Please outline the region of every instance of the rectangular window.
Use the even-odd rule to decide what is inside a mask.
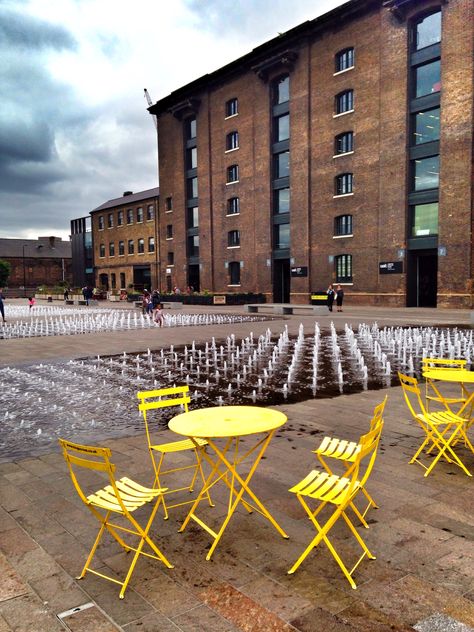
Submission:
[[[226,102],[225,111],[225,116],[227,117],[234,116],[239,113],[238,112],[238,99],[236,98],[232,98]]]
[[[143,238],[139,238],[137,244],[137,250],[138,254],[143,254],[145,251],[145,247],[144,240]]]
[[[280,78],[274,82],[273,87],[273,104],[276,105],[283,103],[289,102],[289,76],[287,75]]]
[[[105,244],[100,244],[99,249],[99,255],[101,258],[105,257]]]
[[[233,197],[227,200],[227,214],[230,215],[236,214],[240,213],[240,201],[238,197]]]
[[[111,289],[116,289],[116,275],[115,273],[111,273]]]
[[[188,228],[195,228],[199,226],[199,207],[195,206],[197,207],[192,207],[188,208]]]
[[[197,167],[197,149],[198,148],[194,147],[192,148],[188,148],[186,151],[186,168],[187,170],[196,169]]]
[[[348,235],[352,235],[353,231],[352,222],[352,215],[342,215],[335,218],[334,233],[337,236]]]
[[[126,283],[125,277],[125,273],[120,273],[120,289],[125,289]]]
[[[354,48],[348,48],[338,52],[335,57],[335,73],[354,67]]]
[[[199,237],[198,235],[188,236],[188,256],[191,257],[198,257],[199,255]]]
[[[276,178],[289,177],[290,173],[290,168],[289,161],[291,152],[287,151],[274,155],[274,177]]]
[[[227,168],[227,178],[226,182],[228,183],[237,182],[239,179],[239,166],[237,165],[232,165]]]
[[[279,142],[284,140],[288,140],[290,136],[290,118],[289,114],[282,115],[284,116],[275,117],[274,122],[275,127],[274,132],[274,142]]]
[[[124,212],[125,211],[121,210],[119,212],[118,210],[117,220],[117,224],[118,226],[122,226],[124,222]]]
[[[128,254],[134,254],[134,242],[131,238],[129,241],[128,239]]]
[[[237,131],[233,131],[226,135],[226,149],[227,151],[237,149],[239,146],[239,135]]]
[[[352,131],[348,131],[338,135],[335,139],[335,154],[337,155],[347,153],[353,151],[353,138],[354,136]]]
[[[228,265],[229,273],[229,281],[230,285],[240,285],[240,262],[229,262],[229,267]]]
[[[414,127],[413,131],[415,144],[421,144],[439,140],[440,136],[440,108],[435,108],[435,109],[417,112],[414,116]]]
[[[174,252],[171,251],[167,253],[167,264],[170,265],[174,265]]]
[[[118,252],[119,256],[124,256],[125,252],[125,248],[124,241],[122,240],[118,242]]]
[[[415,94],[416,98],[439,92],[441,88],[441,65],[439,59],[432,62],[419,66],[415,67]]]
[[[411,207],[411,237],[418,237],[438,235],[438,210],[439,206],[437,202],[436,203],[422,204]]]
[[[197,177],[192,177],[194,178],[188,178],[187,181],[187,197],[188,199],[197,198],[198,196],[198,181]]]
[[[196,120],[197,119],[193,118],[191,119],[187,119],[185,122],[185,129],[186,139],[189,140],[196,138],[197,132]]]
[[[353,90],[348,90],[338,94],[335,99],[335,106],[336,114],[340,114],[346,112],[354,110],[354,95]]]
[[[236,247],[240,246],[240,231],[238,230],[233,230],[228,232],[228,247]]]
[[[115,247],[114,242],[109,242],[109,256],[113,257],[114,255],[115,257]]]
[[[133,222],[133,209],[127,209],[127,224],[132,224]]]
[[[166,212],[174,210],[173,209],[173,202],[172,197],[167,197],[165,200],[165,210]]]
[[[108,228],[112,228],[114,224],[114,217],[113,213],[109,213],[108,216]]]
[[[290,188],[283,188],[275,190],[274,195],[274,214],[287,213],[290,211]]]
[[[341,283],[348,283],[352,282],[352,255],[345,254],[343,255],[339,255],[335,257],[336,282]]]
[[[154,219],[154,206],[152,205],[148,205],[147,208],[147,221],[150,221]]]
[[[437,43],[441,41],[441,11],[438,11],[427,16],[416,23],[415,28],[416,35],[415,39],[415,49],[419,50]]]
[[[413,175],[414,177],[414,190],[416,191],[439,188],[439,156],[433,156],[428,158],[418,159],[413,161],[414,165]]]
[[[172,239],[173,237],[173,226],[172,224],[168,224],[166,227],[166,239]]]
[[[285,224],[274,225],[274,249],[278,250],[290,248],[290,223],[283,223]]]
[[[148,252],[152,253],[155,252],[155,238],[153,237],[149,237],[148,240]]]
[[[98,226],[99,230],[103,230],[105,226],[104,221],[104,216],[99,216],[98,219]]]
[[[344,173],[336,176],[335,183],[335,195],[345,195],[353,192],[353,173]]]
[[[137,223],[142,223],[143,221],[143,209],[142,207],[138,207],[136,213],[137,219]]]

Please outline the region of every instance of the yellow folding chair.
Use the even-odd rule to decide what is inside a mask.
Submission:
[[[138,408],[143,414],[149,451],[155,475],[154,487],[161,487],[160,477],[170,474],[190,469],[194,471],[189,485],[172,489],[168,488],[164,493],[163,504],[164,518],[169,519],[168,509],[188,504],[195,501],[194,499],[170,504],[166,502],[165,496],[183,491],[193,492],[198,472],[204,485],[205,479],[202,467],[202,452],[207,444],[206,439],[195,439],[194,443],[191,439],[187,439],[164,443],[156,443],[152,440],[155,435],[151,430],[147,415],[148,411],[178,406],[183,408],[184,412],[188,412],[188,405],[190,401],[188,385],[168,388],[137,392],[137,397],[140,401]],[[166,470],[162,469],[165,455],[191,450],[195,451],[196,463]],[[214,506],[208,491],[206,495],[210,506]]]
[[[174,568],[148,535],[152,523],[160,503],[163,502],[163,489],[149,489],[126,477],[116,481],[114,476],[115,466],[110,462],[111,451],[107,448],[82,445],[59,439],[73,483],[79,496],[101,525],[84,567],[78,579],[83,579],[87,571],[122,586],[119,596],[122,600],[140,554],[161,561],[167,568]],[[126,552],[136,551],[124,580],[120,581],[90,568],[96,550],[106,530]],[[109,484],[93,493],[86,495],[81,484],[79,472],[80,468],[94,471],[108,476]],[[152,512],[145,527],[141,527],[133,515],[136,510],[149,503],[153,504]],[[140,538],[136,548],[125,543],[119,532],[129,533]],[[120,514],[134,528],[129,528],[111,521],[111,514]],[[154,554],[142,551],[144,544],[148,545]]]
[[[289,490],[295,494],[308,515],[316,530],[317,534],[312,540],[288,572],[288,574],[293,574],[313,549],[323,540],[352,587],[356,589],[356,584],[352,576],[356,569],[364,558],[375,559],[348,516],[347,509],[352,506],[358,494],[364,487],[369,477],[375,461],[379,441],[384,422],[380,418],[371,430],[361,438],[360,448],[352,466],[350,478],[330,474],[326,471],[314,470],[308,474],[305,478]],[[362,553],[350,571],[327,536],[341,516],[362,549]],[[315,519],[326,506],[334,507],[333,512],[323,526]],[[318,504],[314,510],[310,505],[314,499]]]
[[[412,416],[423,430],[426,436],[424,440],[412,458],[409,463],[417,462],[426,470],[424,476],[427,476],[442,457],[450,463],[458,465],[467,475],[472,476],[459,457],[452,449],[459,440],[463,440],[466,447],[474,452],[473,447],[468,438],[466,432],[467,420],[447,410],[443,411],[429,412],[424,407],[417,378],[398,373],[406,402]],[[426,465],[419,460],[419,456],[425,450],[428,455],[437,449],[437,454],[429,466]]]
[[[448,411],[453,412],[450,406],[458,404],[462,406],[467,400],[469,393],[462,383],[460,386],[461,392],[459,397],[444,397],[436,386],[436,381],[426,377],[426,396],[427,408],[428,412],[430,402],[436,402],[441,404]],[[467,362],[465,359],[429,358],[422,358],[421,367],[423,376],[425,371],[430,369],[465,370]]]
[[[334,475],[326,459],[331,459],[342,462],[345,467],[344,477],[350,476],[354,467],[355,462],[361,449],[361,442],[362,438],[357,442],[340,439],[335,437],[325,436],[317,449],[312,452],[316,455],[319,461],[329,475]],[[368,501],[366,508],[361,513],[355,505],[351,505],[354,511],[364,526],[368,528],[365,516],[371,507],[378,508],[378,506],[366,489],[362,486],[361,491]],[[379,422],[383,419],[383,415],[388,396],[386,396],[381,404],[375,407],[373,415],[370,424],[369,431],[376,427]]]

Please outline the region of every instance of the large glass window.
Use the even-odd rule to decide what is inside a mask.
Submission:
[[[290,188],[283,188],[275,190],[274,195],[274,214],[287,213],[290,211]]]
[[[199,237],[198,235],[188,236],[188,256],[191,257],[198,257],[199,255]]]
[[[340,283],[348,282],[352,282],[352,255],[344,254],[335,257],[336,281]]]
[[[239,179],[239,169],[238,165],[232,165],[227,168],[227,183],[237,182]]]
[[[228,232],[228,247],[235,247],[240,246],[240,231],[238,230],[233,230]]]
[[[290,135],[290,119],[289,114],[285,114],[285,115],[274,118],[275,124],[275,135],[274,142],[277,142],[289,139]]]
[[[414,190],[416,191],[439,188],[439,156],[431,156],[431,157],[414,160],[414,170],[413,174],[414,178]]]
[[[229,273],[229,281],[230,285],[240,285],[240,262],[229,262],[229,267],[228,265]]]
[[[139,254],[143,254],[145,251],[145,243],[143,238],[139,238],[137,242],[137,251]]]
[[[432,45],[441,41],[441,11],[436,12],[423,18],[416,23],[415,28],[416,37],[415,40],[415,49],[419,50],[428,46]]]
[[[335,72],[340,72],[348,69],[354,67],[354,48],[348,48],[338,52],[335,57]]]
[[[196,120],[197,119],[193,118],[191,119],[187,119],[185,123],[185,129],[186,139],[190,140],[196,138],[197,128],[196,124]]]
[[[124,256],[125,252],[125,250],[124,241],[122,240],[118,242],[118,252],[119,256]]]
[[[187,195],[188,199],[191,198],[197,198],[198,196],[198,180],[197,176],[192,178],[188,178],[187,181]]]
[[[227,200],[227,214],[230,215],[236,214],[240,213],[240,201],[238,197],[233,197]]]
[[[232,98],[226,102],[225,111],[226,118],[227,117],[234,116],[239,113],[238,112],[238,99],[236,98]]]
[[[239,146],[239,135],[237,131],[233,131],[226,135],[226,150],[230,150],[237,149]]]
[[[413,131],[415,144],[422,144],[428,142],[440,140],[440,109],[436,108],[431,110],[421,111],[414,115],[414,127]]]
[[[335,106],[336,114],[339,114],[350,111],[354,109],[354,95],[353,90],[347,90],[338,94],[335,99]]]
[[[353,228],[352,215],[342,215],[335,218],[334,228],[334,232],[335,236],[352,235],[353,233]]]
[[[335,181],[335,195],[345,195],[353,192],[353,173],[344,173],[336,176]]]
[[[274,177],[277,178],[287,177],[290,175],[290,171],[289,162],[290,153],[291,152],[287,151],[274,155]]]
[[[195,206],[196,207],[190,207],[188,210],[188,228],[195,228],[199,226],[199,207]]]
[[[335,155],[351,152],[353,151],[353,138],[354,136],[352,131],[348,131],[340,134],[335,137]]]
[[[276,80],[273,85],[274,94],[273,95],[273,101],[274,105],[284,103],[289,101],[289,76],[287,75]]]
[[[197,149],[198,148],[194,147],[186,150],[186,167],[188,170],[197,168]]]
[[[438,203],[421,204],[411,207],[411,236],[414,237],[430,236],[438,234]]]
[[[432,62],[419,66],[415,67],[415,96],[419,97],[439,92],[441,88],[441,65],[439,59]]]
[[[279,224],[274,226],[274,248],[278,250],[281,249],[290,249],[290,223],[285,223],[283,224]]]

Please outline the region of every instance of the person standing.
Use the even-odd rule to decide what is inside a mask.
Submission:
[[[63,298],[64,296],[64,301],[67,301],[69,298],[69,291],[67,287],[64,289]]]
[[[341,286],[342,285],[337,285],[336,288],[336,300],[337,312],[343,312],[342,307],[344,295],[344,292]]]
[[[4,302],[3,288],[0,288],[0,313],[2,317],[3,323],[6,323],[5,315]]]
[[[31,311],[31,310],[34,306],[36,302],[35,298],[30,296],[31,297],[28,297],[29,310]]]
[[[156,325],[157,326],[162,327],[164,322],[164,317],[162,307],[161,303],[160,305],[159,303],[157,307],[154,311],[154,321]]]
[[[329,286],[327,290],[327,303],[329,311],[332,312],[333,310],[333,305],[335,297],[335,292],[332,284],[329,284]]]

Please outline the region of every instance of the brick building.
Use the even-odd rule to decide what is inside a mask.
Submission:
[[[69,285],[72,281],[72,270],[71,243],[58,237],[51,236],[49,237],[40,237],[36,240],[0,238],[0,259],[7,261],[11,264],[11,272],[8,282],[10,294],[15,295],[26,295],[34,292],[37,287],[42,286],[52,287],[64,281]]]
[[[473,252],[471,234],[473,215],[473,55],[474,3],[470,0],[351,0],[332,11],[299,26],[258,47],[240,59],[173,92],[149,109],[158,116],[160,144],[159,167],[161,196],[165,205],[160,217],[160,250],[166,266],[161,269],[162,283],[218,291],[263,291],[271,301],[308,302],[312,291],[325,289],[329,282],[344,284],[351,303],[392,305],[472,307]]]
[[[91,213],[93,253],[96,287],[105,290],[116,290],[133,288],[137,290],[158,286],[160,274],[159,251],[157,247],[156,222],[159,206],[159,187],[136,193],[127,190],[122,197],[110,200],[95,209]]]

